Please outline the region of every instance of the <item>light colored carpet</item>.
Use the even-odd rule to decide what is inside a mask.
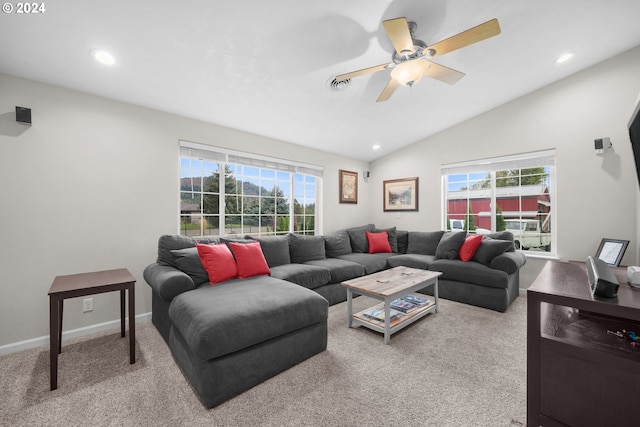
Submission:
[[[211,410],[202,405],[174,361],[168,348],[149,320],[137,324],[137,361],[133,366],[128,363],[128,339],[121,339],[117,330],[76,339],[64,344],[59,364],[59,389],[49,391],[49,348],[41,347],[0,357],[0,425],[95,426],[101,425],[128,426],[200,425],[217,426],[523,426],[526,418],[526,297],[520,296],[505,314],[441,299],[440,313],[430,315],[392,336],[390,345],[383,345],[382,335],[364,328],[346,328],[346,302],[329,308],[329,349]],[[360,296],[353,301],[356,309],[364,309],[376,301]]]

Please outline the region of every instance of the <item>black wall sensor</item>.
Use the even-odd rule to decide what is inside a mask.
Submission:
[[[16,121],[19,123],[27,125],[32,125],[31,113],[31,109],[29,108],[16,106],[15,108],[16,116]]]

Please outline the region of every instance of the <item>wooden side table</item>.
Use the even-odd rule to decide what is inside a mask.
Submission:
[[[50,304],[50,368],[51,390],[57,389],[57,378],[58,356],[61,351],[61,345],[63,310],[64,299],[120,290],[121,310],[121,336],[125,337],[125,290],[129,291],[128,311],[129,319],[130,364],[135,363],[135,279],[126,268],[118,269],[62,276],[56,276],[49,290]]]

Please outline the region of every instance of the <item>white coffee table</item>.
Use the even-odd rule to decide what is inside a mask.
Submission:
[[[354,323],[384,334],[384,344],[389,344],[390,335],[433,312],[438,312],[438,277],[443,273],[432,271],[399,266],[391,269],[342,282],[347,289],[348,315],[348,326],[352,327]],[[396,299],[424,288],[428,286],[434,286],[434,294],[432,302],[398,318],[390,320],[390,303]],[[384,308],[384,323],[368,318],[362,313],[372,308],[354,314],[352,303],[354,293],[367,296],[384,302],[375,307]]]

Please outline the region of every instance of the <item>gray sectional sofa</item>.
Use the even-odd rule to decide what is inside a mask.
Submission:
[[[293,234],[285,236],[255,237],[192,238],[178,235],[164,235],[158,241],[158,259],[144,270],[144,278],[152,289],[152,321],[170,348],[176,361],[206,407],[213,407],[267,379],[326,349],[328,306],[346,300],[346,290],[340,282],[400,265],[443,272],[439,279],[439,296],[503,312],[519,294],[519,269],[527,262],[523,254],[515,251],[512,234],[507,232],[486,235],[470,261],[458,260],[458,252],[466,236],[459,232],[417,232],[399,231],[394,227],[381,230],[369,224],[344,230],[325,236],[308,236]],[[234,242],[245,243],[258,241],[271,274],[229,280],[212,285],[198,255],[196,243],[212,244]],[[378,233],[387,232],[390,252],[369,253],[367,232]]]

